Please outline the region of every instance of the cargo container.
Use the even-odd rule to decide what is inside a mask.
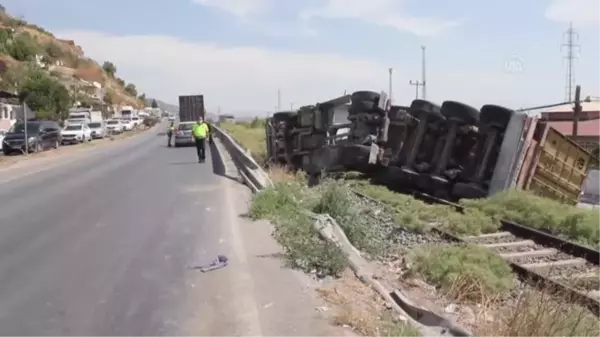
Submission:
[[[525,139],[529,144],[519,177],[517,185],[524,190],[528,190],[538,195],[557,200],[574,205],[578,203],[590,165],[595,159],[591,153],[584,148],[544,122],[537,121],[530,124],[530,128],[535,128],[533,132],[529,132],[531,139]]]
[[[200,117],[205,117],[205,111],[203,95],[184,95],[179,97],[179,120],[182,122],[196,121]]]

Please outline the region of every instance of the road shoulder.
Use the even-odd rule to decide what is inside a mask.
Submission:
[[[310,336],[352,335],[343,328],[332,326],[327,319],[319,309],[325,306],[324,301],[317,297],[316,289],[323,285],[302,272],[286,268],[281,257],[282,249],[272,236],[273,226],[266,221],[252,221],[245,217],[251,198],[251,192],[245,187],[228,179],[230,201],[232,206],[232,216],[237,218],[234,223],[241,239],[246,260],[246,267],[252,281],[254,300],[260,323],[260,332],[264,335]]]

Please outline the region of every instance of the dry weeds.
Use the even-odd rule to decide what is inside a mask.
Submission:
[[[352,273],[348,271],[339,279],[332,281],[328,284],[317,289],[318,294],[332,307],[333,311],[330,317],[333,323],[339,326],[352,328],[355,332],[365,336],[419,336],[420,334],[416,328],[412,327],[402,318],[386,306],[384,301],[371,289],[358,280]]]

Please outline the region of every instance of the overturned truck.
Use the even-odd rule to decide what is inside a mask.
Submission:
[[[396,190],[417,191],[448,199],[480,198],[520,184],[527,188],[535,178],[535,168],[529,168],[532,177],[520,171],[530,142],[542,144],[548,132],[545,125],[529,118],[524,114],[496,105],[485,105],[479,109],[454,101],[445,101],[440,105],[424,100],[416,99],[408,106],[392,106],[384,92],[359,91],[349,95],[294,111],[278,112],[267,123],[267,145],[270,162],[304,170],[315,180],[327,172],[359,171]],[[591,157],[567,139],[559,139],[562,145],[555,146],[556,150],[570,148],[568,156],[579,156],[568,165],[569,174],[568,183],[560,186],[548,181],[561,181],[561,177],[545,179],[544,193],[571,202],[576,199]],[[542,156],[542,150],[533,155]]]

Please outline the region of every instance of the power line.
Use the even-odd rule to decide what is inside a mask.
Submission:
[[[573,29],[573,24],[570,22],[569,29],[562,35],[567,37],[567,42],[561,45],[561,52],[563,49],[563,47],[567,47],[567,55],[564,57],[567,61],[566,83],[565,88],[565,101],[572,101],[573,95],[573,88],[575,81],[574,66],[574,62],[577,58],[577,55],[575,53],[575,49],[580,50],[580,46],[576,42],[579,37],[578,33]]]

